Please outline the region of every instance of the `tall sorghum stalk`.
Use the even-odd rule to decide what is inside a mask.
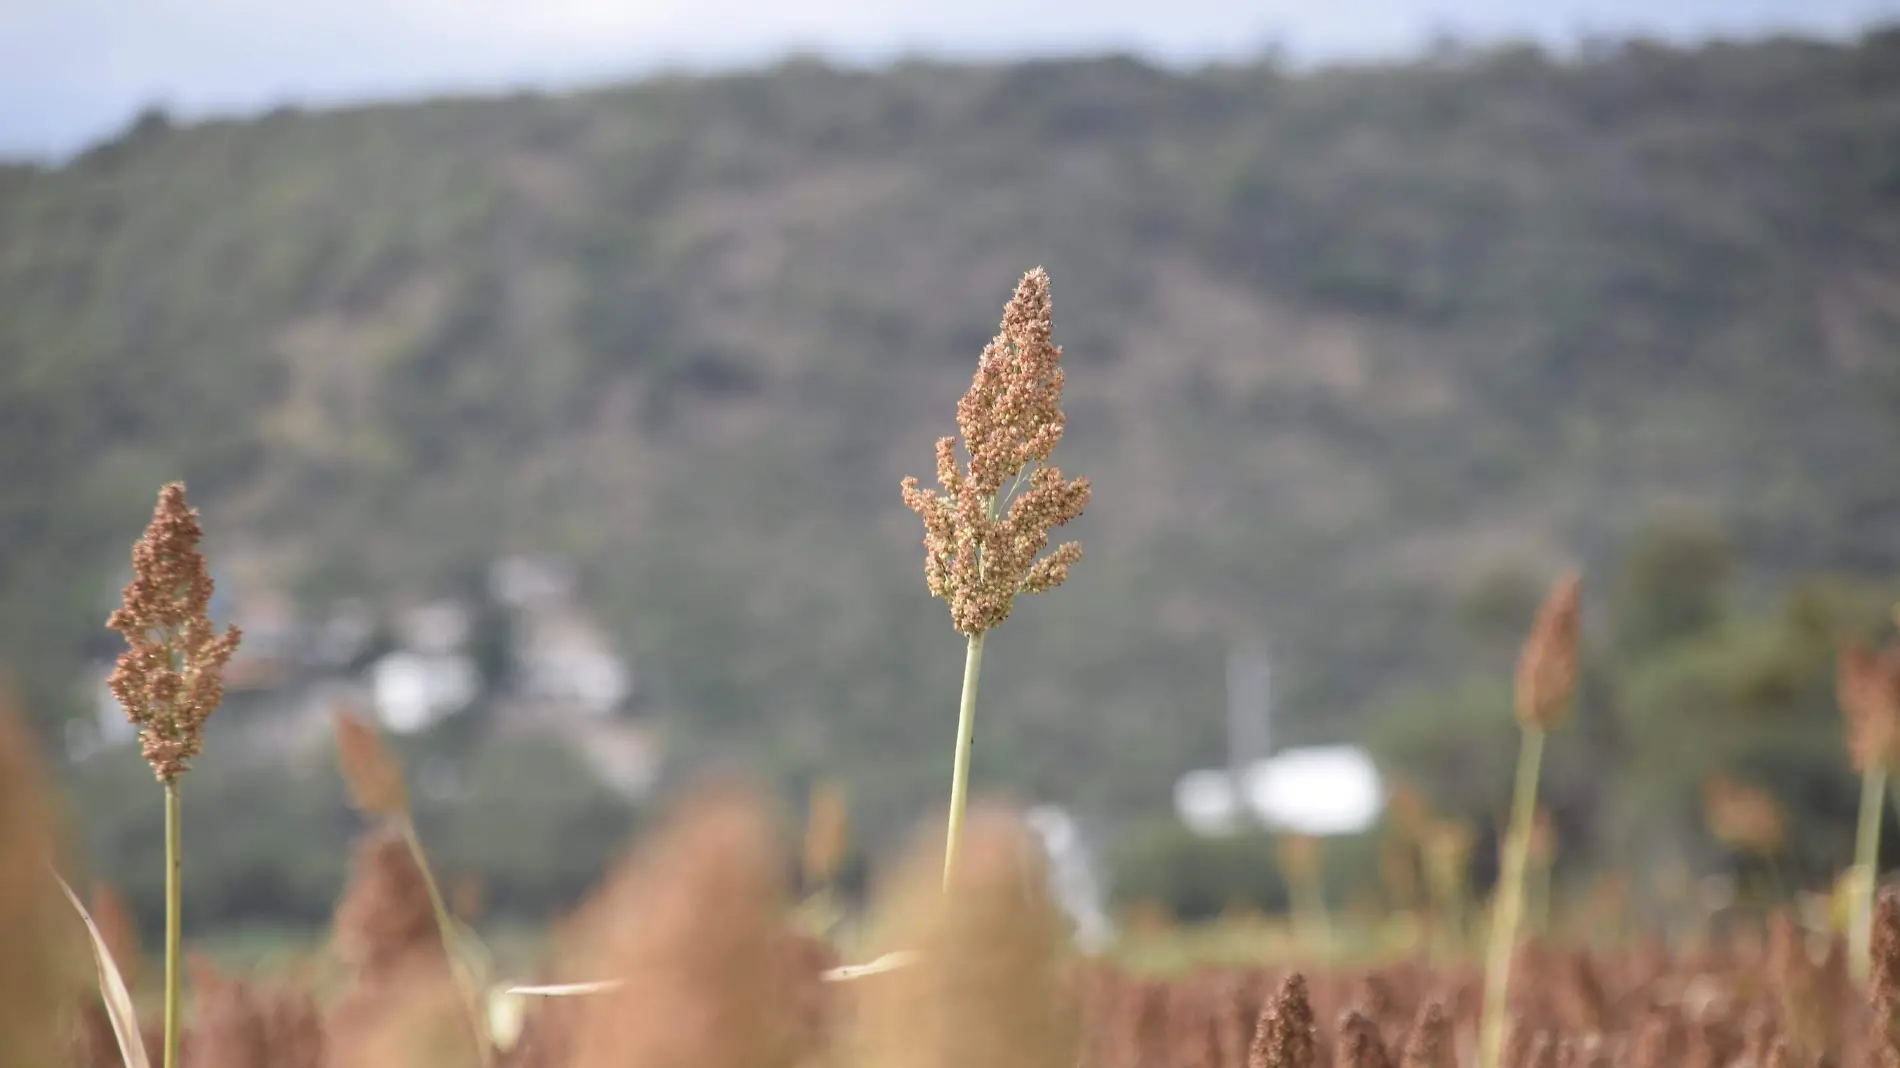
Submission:
[[[178,786],[192,759],[201,752],[205,722],[223,698],[222,670],[241,639],[235,626],[217,634],[207,615],[213,585],[198,544],[203,538],[196,511],[187,504],[184,484],[172,483],[162,489],[150,524],[133,549],[133,578],[123,591],[123,603],[108,619],[108,626],[122,634],[128,643],[107,683],[140,733],[143,752],[165,792],[166,898],[163,1065],[176,1068],[180,1030],[181,824]]]
[[[1326,903],[1321,843],[1317,838],[1298,834],[1285,834],[1277,842],[1278,863],[1288,888],[1296,932],[1308,948],[1323,954],[1330,951],[1332,932],[1331,918]]]
[[[1523,911],[1525,875],[1535,817],[1538,782],[1545,738],[1566,716],[1576,681],[1581,577],[1572,572],[1555,583],[1543,602],[1521,653],[1516,679],[1515,706],[1522,732],[1508,835],[1506,839],[1486,963],[1483,1014],[1478,1068],[1499,1068],[1503,1047],[1511,964]]]
[[[1462,953],[1467,941],[1465,906],[1469,894],[1468,875],[1474,837],[1469,826],[1460,820],[1432,820],[1426,829],[1423,846],[1426,876],[1433,901],[1435,938],[1433,948],[1441,959],[1449,959]]]
[[[1548,811],[1540,808],[1537,812],[1527,840],[1527,896],[1529,920],[1532,932],[1538,935],[1547,934],[1550,926],[1553,873],[1555,860],[1556,840],[1554,826]]]
[[[426,890],[447,966],[457,987],[475,1039],[477,1053],[483,1065],[493,1060],[493,1049],[481,1007],[481,984],[457,950],[457,929],[416,830],[401,766],[388,750],[376,729],[345,709],[337,711],[335,719],[339,763],[353,806],[366,815],[376,817],[398,830]]]
[[[1843,712],[1849,757],[1863,782],[1854,863],[1850,876],[1849,964],[1854,979],[1864,982],[1868,975],[1874,893],[1877,885],[1879,840],[1884,800],[1890,771],[1900,759],[1900,646],[1876,653],[1854,643],[1843,648],[1837,663],[1837,698]]]
[[[920,489],[914,477],[903,480],[903,499],[925,524],[925,575],[931,594],[947,601],[954,625],[967,639],[945,847],[945,886],[951,881],[966,802],[976,694],[987,633],[1009,616],[1017,594],[1045,592],[1060,585],[1082,553],[1078,542],[1064,543],[1044,557],[1050,531],[1081,515],[1091,491],[1087,478],[1068,480],[1047,461],[1063,435],[1061,350],[1051,339],[1051,306],[1048,276],[1039,267],[1023,276],[1005,309],[999,333],[982,352],[971,386],[958,404],[957,421],[968,465],[960,464],[955,436],[937,442],[938,490]]]

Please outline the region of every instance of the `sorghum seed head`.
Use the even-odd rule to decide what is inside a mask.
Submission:
[[[1706,823],[1715,838],[1731,848],[1768,857],[1779,852],[1786,839],[1786,823],[1781,808],[1772,796],[1760,788],[1716,774],[1705,781],[1703,789]]]
[[[1543,731],[1555,729],[1565,719],[1577,676],[1581,576],[1573,570],[1553,584],[1539,610],[1520,657],[1516,679],[1515,703],[1518,719],[1528,728]]]
[[[143,752],[159,780],[170,784],[188,769],[189,760],[201,752],[205,720],[223,699],[223,668],[242,637],[235,626],[216,634],[207,613],[213,585],[198,544],[203,537],[196,510],[188,506],[183,483],[170,483],[161,490],[151,522],[133,550],[133,580],[124,589],[122,605],[109,616],[107,626],[123,634],[128,643],[107,683],[140,732]]]
[[[1440,1003],[1430,1001],[1420,1011],[1408,1036],[1401,1061],[1402,1068],[1453,1068],[1454,1061],[1449,1021]]]
[[[1305,977],[1297,972],[1289,975],[1263,1010],[1249,1054],[1248,1068],[1315,1068],[1317,1056],[1313,1016]]]
[[[849,842],[849,814],[843,787],[835,779],[824,779],[812,788],[802,859],[803,876],[808,887],[817,887],[833,881]]]
[[[341,709],[334,715],[338,760],[353,806],[365,813],[386,818],[400,816],[407,809],[407,794],[402,769],[388,749],[376,728],[348,710]]]
[[[1900,1068],[1900,891],[1889,889],[1880,895],[1873,924],[1868,994],[1873,1013],[1873,1037],[1879,1064],[1884,1068]]]
[[[1875,767],[1891,768],[1900,765],[1900,647],[1891,647],[1877,652],[1857,643],[1850,643],[1841,649],[1837,662],[1837,698],[1844,716],[1849,756],[1856,770],[1863,773]]]
[[[920,489],[915,477],[903,480],[903,501],[924,521],[925,577],[931,593],[947,602],[958,630],[974,638],[1007,619],[1018,593],[1041,593],[1061,585],[1082,554],[1079,542],[1062,543],[1045,557],[1050,531],[1079,517],[1091,498],[1087,478],[1068,480],[1047,461],[1063,434],[1061,348],[1051,342],[1051,306],[1047,274],[1038,267],[1024,276],[1005,310],[999,332],[984,350],[970,388],[958,404],[957,421],[969,464],[959,464],[956,438],[944,437],[936,445],[939,490]]]

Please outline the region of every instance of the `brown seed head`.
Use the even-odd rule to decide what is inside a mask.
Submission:
[[[1769,857],[1779,852],[1786,840],[1786,822],[1781,808],[1772,796],[1760,788],[1720,775],[1714,775],[1705,780],[1703,790],[1706,823],[1715,838],[1731,848]]]
[[[128,643],[107,683],[140,732],[144,755],[161,782],[173,783],[201,751],[205,721],[223,698],[223,669],[241,639],[237,628],[230,627],[221,635],[214,631],[207,612],[213,585],[198,545],[202,537],[196,510],[187,505],[183,483],[170,483],[161,490],[151,523],[133,549],[133,580],[124,589],[122,605],[109,616],[107,626],[122,633]]]
[[[1894,646],[1875,652],[1858,643],[1850,643],[1842,648],[1837,659],[1837,700],[1843,712],[1849,755],[1855,769],[1863,773],[1874,767],[1900,767],[1900,646]]]
[[[1441,1005],[1436,1002],[1429,1002],[1420,1011],[1406,1042],[1400,1068],[1455,1068],[1449,1021]]]
[[[1278,991],[1263,1010],[1249,1054],[1248,1068],[1315,1068],[1317,1057],[1313,1015],[1306,980],[1300,973],[1292,973],[1284,980]]]
[[[825,779],[815,785],[811,793],[802,860],[803,875],[807,887],[815,888],[829,884],[834,878],[846,851],[849,839],[849,814],[843,786],[835,780]]]
[[[1423,792],[1415,783],[1403,778],[1395,778],[1388,795],[1386,806],[1386,812],[1394,830],[1401,835],[1415,840],[1423,836],[1432,818],[1431,807]]]
[[[359,983],[372,983],[404,969],[417,959],[439,964],[442,959],[441,942],[426,884],[403,835],[386,827],[363,836],[356,847],[353,873],[334,915],[333,950]]]
[[[1338,1038],[1333,1061],[1340,1068],[1390,1068],[1390,1061],[1377,1025],[1369,1017],[1353,1010],[1346,1010],[1337,1024]]]
[[[575,919],[576,933],[583,936],[564,967],[573,979],[619,979],[619,988],[577,1000],[571,1068],[694,1066],[698,1068],[788,1068],[804,1050],[804,1016],[793,996],[803,974],[803,955],[787,924],[783,864],[774,820],[755,794],[734,784],[702,787],[677,804],[654,837],[615,870]]]
[[[1881,1068],[1900,1068],[1900,891],[1890,888],[1880,895],[1873,924],[1868,994],[1873,1016],[1873,1034],[1875,1049]]]
[[[335,713],[335,728],[338,760],[352,803],[361,812],[386,818],[400,817],[407,810],[408,800],[401,766],[389,751],[377,729],[352,712],[340,709]]]
[[[184,1043],[184,1061],[194,1068],[324,1068],[326,1047],[321,1018],[311,992],[288,982],[260,983],[222,976],[206,959],[195,955],[188,960],[196,1009]]]
[[[1577,676],[1581,576],[1572,570],[1553,584],[1539,610],[1520,657],[1516,679],[1516,711],[1520,722],[1529,728],[1546,732],[1560,726],[1567,713]]]
[[[1068,541],[1043,557],[1050,531],[1077,518],[1089,502],[1090,485],[1086,477],[1068,480],[1047,461],[1063,434],[1061,349],[1051,341],[1051,306],[1048,277],[1039,267],[1024,276],[1005,310],[999,333],[983,351],[970,389],[959,402],[957,419],[968,464],[959,464],[956,437],[941,438],[937,446],[938,490],[920,489],[915,477],[903,480],[903,500],[925,523],[926,581],[932,594],[947,601],[957,629],[973,638],[1007,619],[1018,593],[1041,593],[1059,586],[1082,554],[1079,543]]]
[[[961,855],[948,887],[941,885],[941,829],[922,835],[887,891],[880,893],[878,948],[915,952],[915,963],[861,982],[857,990],[856,1028],[846,1063],[861,1068],[952,1068],[971,1064],[999,1068],[1038,1068],[1076,1064],[1080,1047],[1075,1008],[1067,978],[1067,922],[1050,896],[1041,849],[1015,812],[981,805],[969,813]]]

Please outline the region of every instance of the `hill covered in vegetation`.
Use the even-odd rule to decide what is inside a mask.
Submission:
[[[1048,267],[1069,378],[1063,469],[1093,477],[1095,502],[1075,529],[1089,554],[1060,593],[1025,604],[991,642],[975,764],[979,779],[1121,815],[1163,805],[1175,774],[1222,757],[1222,660],[1232,640],[1270,640],[1285,740],[1360,737],[1402,694],[1502,670],[1539,585],[1569,560],[1586,565],[1596,633],[1632,535],[1657,526],[1718,530],[1737,603],[1762,609],[1791,578],[1822,570],[1880,579],[1900,556],[1900,31],[1841,45],[1779,40],[1681,50],[1628,42],[1565,61],[1517,48],[1296,75],[1264,62],[1180,74],[1119,57],[987,67],[909,63],[869,74],[798,62],[748,76],[653,81],[571,95],[448,100],[178,126],[155,114],[61,168],[0,167],[0,646],[44,711],[75,705],[85,656],[112,652],[101,623],[158,483],[185,476],[229,573],[291,591],[312,612],[345,595],[434,594],[512,550],[553,549],[579,561],[598,610],[613,620],[681,754],[745,751],[788,778],[833,772],[907,821],[941,789],[963,647],[921,580],[920,531],[896,492],[903,474],[923,475],[1012,283],[1030,265]]]

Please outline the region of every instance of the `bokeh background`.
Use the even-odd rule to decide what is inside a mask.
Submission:
[[[1380,0],[1070,4],[678,4],[17,0],[0,13],[0,656],[57,753],[92,860],[156,927],[162,848],[148,774],[103,683],[118,641],[104,626],[159,483],[184,477],[205,517],[223,617],[247,633],[204,758],[188,783],[187,921],[195,933],[321,924],[340,887],[354,828],[330,752],[330,714],[347,705],[379,716],[413,771],[423,832],[447,875],[480,882],[489,911],[530,924],[573,901],[668,786],[711,764],[753,768],[797,811],[815,782],[844,788],[855,826],[853,873],[941,804],[963,644],[923,585],[919,528],[896,486],[921,475],[1019,273],[1046,266],[1069,377],[1063,468],[1095,480],[1070,585],[1020,605],[987,654],[974,762],[977,785],[1072,813],[1112,897],[1195,915],[1286,898],[1263,839],[1192,834],[1173,808],[1177,779],[1233,758],[1228,664],[1236,650],[1265,650],[1272,680],[1266,747],[1363,746],[1393,789],[1473,829],[1472,878],[1489,881],[1516,738],[1508,694],[1515,650],[1545,585],[1567,565],[1585,570],[1585,671],[1577,716],[1552,746],[1546,789],[1563,893],[1615,868],[1652,897],[1694,875],[1759,875],[1707,828],[1703,788],[1716,775],[1766,789],[1789,816],[1776,886],[1822,886],[1849,860],[1858,784],[1844,760],[1832,678],[1839,643],[1891,635],[1900,551],[1900,31],[1891,3]],[[1373,885],[1377,831],[1331,844],[1338,888]]]

